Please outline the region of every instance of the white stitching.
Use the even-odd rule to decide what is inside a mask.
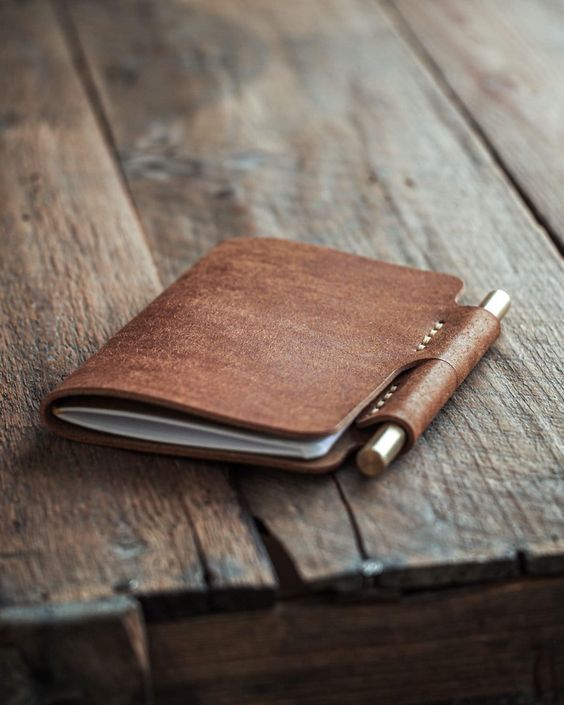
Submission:
[[[379,411],[386,403],[397,389],[398,389],[399,385],[395,384],[390,387],[388,391],[373,404],[368,410],[367,415],[372,415]],[[426,333],[421,342],[416,349],[417,351],[421,351],[425,350],[434,337],[444,325],[444,321],[437,321],[431,329]]]
[[[368,414],[369,415],[373,414],[380,410],[385,404],[397,389],[398,389],[399,385],[392,385],[386,393],[369,409]]]
[[[434,325],[425,335],[422,340],[420,344],[416,347],[416,351],[421,351],[425,350],[427,346],[428,346],[432,339],[439,331],[444,325],[444,321],[437,321]]]

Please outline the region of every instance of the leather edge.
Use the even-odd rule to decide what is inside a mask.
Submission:
[[[352,426],[347,429],[343,435],[326,455],[312,460],[305,460],[270,456],[259,454],[215,450],[146,441],[89,430],[57,419],[54,415],[49,415],[47,423],[48,427],[62,437],[72,441],[91,444],[124,450],[204,460],[220,461],[259,466],[269,469],[279,469],[314,474],[322,474],[330,472],[341,466],[345,459],[368,439],[369,434]]]

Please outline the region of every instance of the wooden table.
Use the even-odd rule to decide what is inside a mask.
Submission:
[[[564,0],[360,0],[67,0],[4,0],[0,6],[0,178],[2,453],[0,472],[0,703],[52,705],[147,703],[154,691],[156,704],[328,705],[442,703],[564,703],[564,552],[562,418],[562,268],[558,252],[564,241]],[[351,466],[321,478],[137,454],[64,442],[38,426],[40,398],[213,244],[242,234],[290,237],[404,264],[456,273],[467,281],[466,302],[475,303],[491,288],[504,287],[515,301],[502,336],[410,454],[378,481],[364,480]]]

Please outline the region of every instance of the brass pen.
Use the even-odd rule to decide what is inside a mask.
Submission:
[[[384,423],[378,429],[371,439],[366,443],[356,456],[357,466],[362,473],[368,476],[375,476],[384,471],[402,451],[407,439],[406,431],[399,425],[394,423]],[[503,290],[499,289],[491,292],[483,299],[479,306],[493,314],[501,321],[509,310],[511,302],[510,296]]]

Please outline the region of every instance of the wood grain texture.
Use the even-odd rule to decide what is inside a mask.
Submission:
[[[207,609],[211,598],[227,589],[272,593],[273,583],[268,560],[227,479],[227,469],[182,464],[171,460],[68,443],[39,428],[38,409],[40,398],[155,296],[162,286],[136,219],[75,72],[50,3],[38,2],[4,2],[0,9],[0,94],[2,98],[0,196],[3,205],[0,226],[2,297],[0,304],[2,407],[0,494],[0,605],[99,599],[120,591],[138,593],[155,614],[170,609],[186,611]]]
[[[477,302],[490,288],[505,287],[515,303],[502,336],[412,452],[376,483],[364,480],[349,466],[336,476],[358,528],[360,544],[358,549],[335,490],[327,481],[325,488],[256,471],[240,473],[240,487],[254,512],[281,541],[304,579],[362,571],[392,585],[416,585],[500,578],[528,568],[528,557],[549,549],[551,570],[562,570],[564,547],[563,498],[558,329],[562,271],[553,247],[478,139],[396,32],[388,16],[374,3],[344,1],[264,3],[257,0],[115,3],[79,1],[68,5],[125,173],[163,280],[168,282],[219,240],[242,233],[297,238],[388,260],[457,274],[467,282],[467,302]],[[317,502],[322,511],[307,512]]]
[[[0,700],[4,705],[73,703],[80,705],[143,705],[149,702],[151,691],[149,660],[143,617],[137,601],[125,596],[118,596],[107,600],[51,606],[43,605],[0,608]]]
[[[201,705],[238,704],[362,705],[376,703],[395,705],[462,702],[477,705],[519,703],[538,705],[564,702],[563,584],[561,579],[522,580],[488,587],[455,589],[413,595],[400,600],[372,601],[342,605],[289,601],[266,613],[215,615],[148,626],[156,697],[160,705],[185,704],[187,692]]]
[[[432,0],[428,2],[413,0],[393,0],[401,15],[437,72],[443,77],[475,121],[503,164],[560,246],[564,248],[564,209],[560,190],[564,179],[564,158],[562,148],[562,125],[564,121],[564,87],[561,77],[564,70],[564,3],[560,0],[495,0]]]
[[[270,535],[278,544],[283,559],[289,561],[303,582],[300,591],[334,589],[348,591],[362,590],[364,558],[359,548],[349,514],[333,478],[329,476],[294,476],[283,472],[238,466],[236,470],[242,492],[254,516],[260,520]],[[282,569],[275,555],[271,552],[278,574]]]

